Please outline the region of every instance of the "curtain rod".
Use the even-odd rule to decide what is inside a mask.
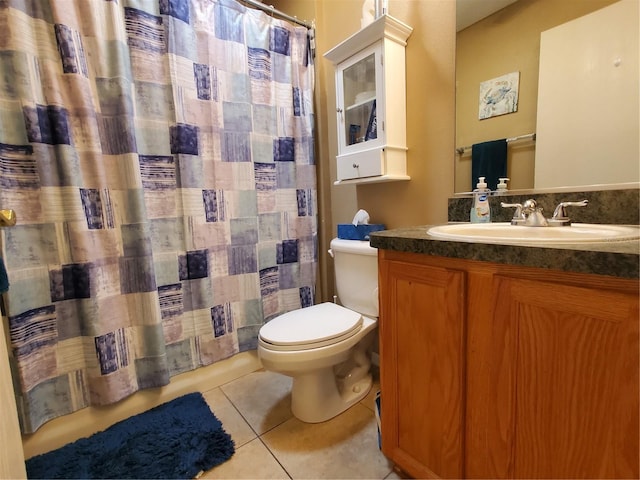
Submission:
[[[537,140],[536,139],[536,133],[529,133],[531,134],[527,134],[514,137],[507,138],[506,141],[507,143],[519,140],[527,139],[531,139],[533,141]],[[465,150],[468,150],[472,149],[472,146],[463,146],[465,147],[460,147],[456,148],[456,152],[459,154],[463,154]]]
[[[263,11],[269,14],[278,16],[284,19],[305,27],[312,30],[313,26],[312,25],[300,20],[293,16],[291,16],[279,10],[275,9],[273,5],[266,5],[256,0],[240,0],[241,2]]]

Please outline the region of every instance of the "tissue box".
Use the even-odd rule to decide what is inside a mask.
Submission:
[[[385,226],[382,224],[364,224],[355,226],[352,224],[338,224],[337,231],[338,237],[339,239],[356,240],[369,240],[369,234],[372,232],[385,230]]]

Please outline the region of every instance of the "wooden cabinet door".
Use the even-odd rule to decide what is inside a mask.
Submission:
[[[493,282],[493,316],[490,329],[492,347],[486,353],[489,373],[486,384],[489,390],[477,396],[492,404],[486,419],[471,418],[473,422],[486,422],[487,438],[485,457],[492,459],[494,469],[471,473],[480,476],[498,478],[638,478],[639,422],[639,314],[637,293],[611,291],[601,288],[589,288],[495,275]],[[484,454],[470,437],[468,447],[478,455]]]
[[[386,456],[409,474],[417,478],[461,478],[463,474],[463,390],[464,312],[465,273],[461,271],[385,259],[387,252],[380,252],[379,262],[381,307],[379,327],[380,339],[382,449]]]

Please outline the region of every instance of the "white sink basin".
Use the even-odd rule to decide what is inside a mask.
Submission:
[[[496,223],[470,223],[450,224],[432,227],[428,230],[428,234],[439,239],[473,242],[494,243],[537,243],[557,243],[564,244],[621,241],[640,239],[640,226],[632,226],[596,224],[585,224],[575,223],[570,226],[556,227],[541,227],[515,226],[508,223],[494,222]]]

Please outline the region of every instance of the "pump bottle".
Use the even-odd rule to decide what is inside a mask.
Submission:
[[[491,192],[485,181],[485,177],[479,177],[479,180],[476,186],[477,188],[473,190],[473,201],[470,213],[470,219],[471,223],[489,223],[491,220],[491,214],[489,200],[489,196]]]
[[[509,178],[505,177],[501,177],[500,179],[499,177],[499,182],[496,189],[495,194],[497,196],[505,195],[508,191],[507,188],[507,184],[506,182],[510,180]]]

